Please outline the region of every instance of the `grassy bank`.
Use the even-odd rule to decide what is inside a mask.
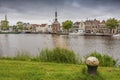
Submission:
[[[19,51],[12,57],[5,56],[7,57],[0,56],[0,60],[13,60],[28,61],[32,61],[43,62],[47,62],[62,63],[77,64],[85,64],[85,61],[88,57],[93,56],[97,58],[98,58],[99,62],[99,66],[106,67],[111,67],[120,66],[120,62],[119,64],[118,59],[114,59],[114,58],[106,54],[102,54],[97,52],[91,52],[91,53],[81,57],[80,55],[75,55],[77,54],[73,51],[68,49],[60,48],[56,47],[58,48],[49,49],[45,49],[41,50],[37,56],[31,56],[29,52],[25,51]]]
[[[98,75],[91,75],[87,74],[86,67],[85,65],[71,64],[52,63],[42,62],[28,61],[24,61],[8,60],[0,60],[0,80],[119,80],[120,78],[120,68],[106,67],[99,67],[98,70]]]

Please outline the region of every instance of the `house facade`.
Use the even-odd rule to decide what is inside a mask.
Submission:
[[[105,34],[109,33],[109,29],[105,26],[105,21],[103,20],[104,21],[100,22],[98,29],[99,29],[99,33],[105,33],[103,34],[107,33]]]
[[[93,20],[87,20],[84,22],[85,26],[85,32],[88,33],[94,33],[94,34],[99,32],[98,26],[99,28],[100,21],[99,21],[95,19]]]
[[[37,27],[36,28],[36,32],[48,32],[48,24],[42,24]]]
[[[95,19],[93,20],[87,20],[84,22],[85,28],[85,33],[96,34],[97,33],[110,34],[110,29],[106,27],[105,22],[104,20],[100,22],[101,21]],[[119,21],[119,26],[115,29],[112,30],[112,34],[120,33],[120,23]]]
[[[81,32],[81,33],[85,32],[85,26],[84,22],[75,22],[73,25],[73,32]]]
[[[119,33],[120,35],[120,19],[119,22],[119,26],[117,28],[117,33]]]

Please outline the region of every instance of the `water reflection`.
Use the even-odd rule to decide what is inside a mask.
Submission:
[[[110,37],[93,36],[77,36],[61,35],[54,35],[38,34],[0,34],[0,55],[7,56],[14,56],[17,51],[19,50],[19,51],[23,50],[27,51],[32,55],[36,55],[40,52],[38,51],[41,50],[45,48],[49,48],[60,47],[69,49],[74,50],[74,51],[82,56],[83,56],[91,52],[98,51],[96,52],[104,53],[108,54],[116,58],[119,58],[120,60],[120,39],[118,39]]]
[[[67,39],[68,40],[67,38],[69,37],[65,36],[53,35],[52,34],[53,43],[55,47],[65,48],[66,49],[71,49],[69,48],[70,46],[69,47],[68,43]]]

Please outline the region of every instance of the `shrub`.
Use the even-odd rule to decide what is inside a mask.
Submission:
[[[86,59],[90,56],[92,56],[98,58],[99,62],[99,65],[101,66],[105,66],[108,67],[106,66],[112,67],[116,65],[117,64],[117,60],[116,60],[112,57],[106,54],[103,55],[97,52],[94,52],[90,54],[85,56],[85,60]]]
[[[52,62],[65,63],[77,63],[77,59],[75,53],[72,51],[67,49],[59,48],[58,47],[53,49],[49,50],[51,49],[46,49],[41,51],[38,57],[41,61]]]

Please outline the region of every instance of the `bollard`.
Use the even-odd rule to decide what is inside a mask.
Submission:
[[[88,70],[87,70],[89,74],[97,74],[97,70],[99,63],[98,59],[95,57],[88,57],[86,61],[87,66]]]

